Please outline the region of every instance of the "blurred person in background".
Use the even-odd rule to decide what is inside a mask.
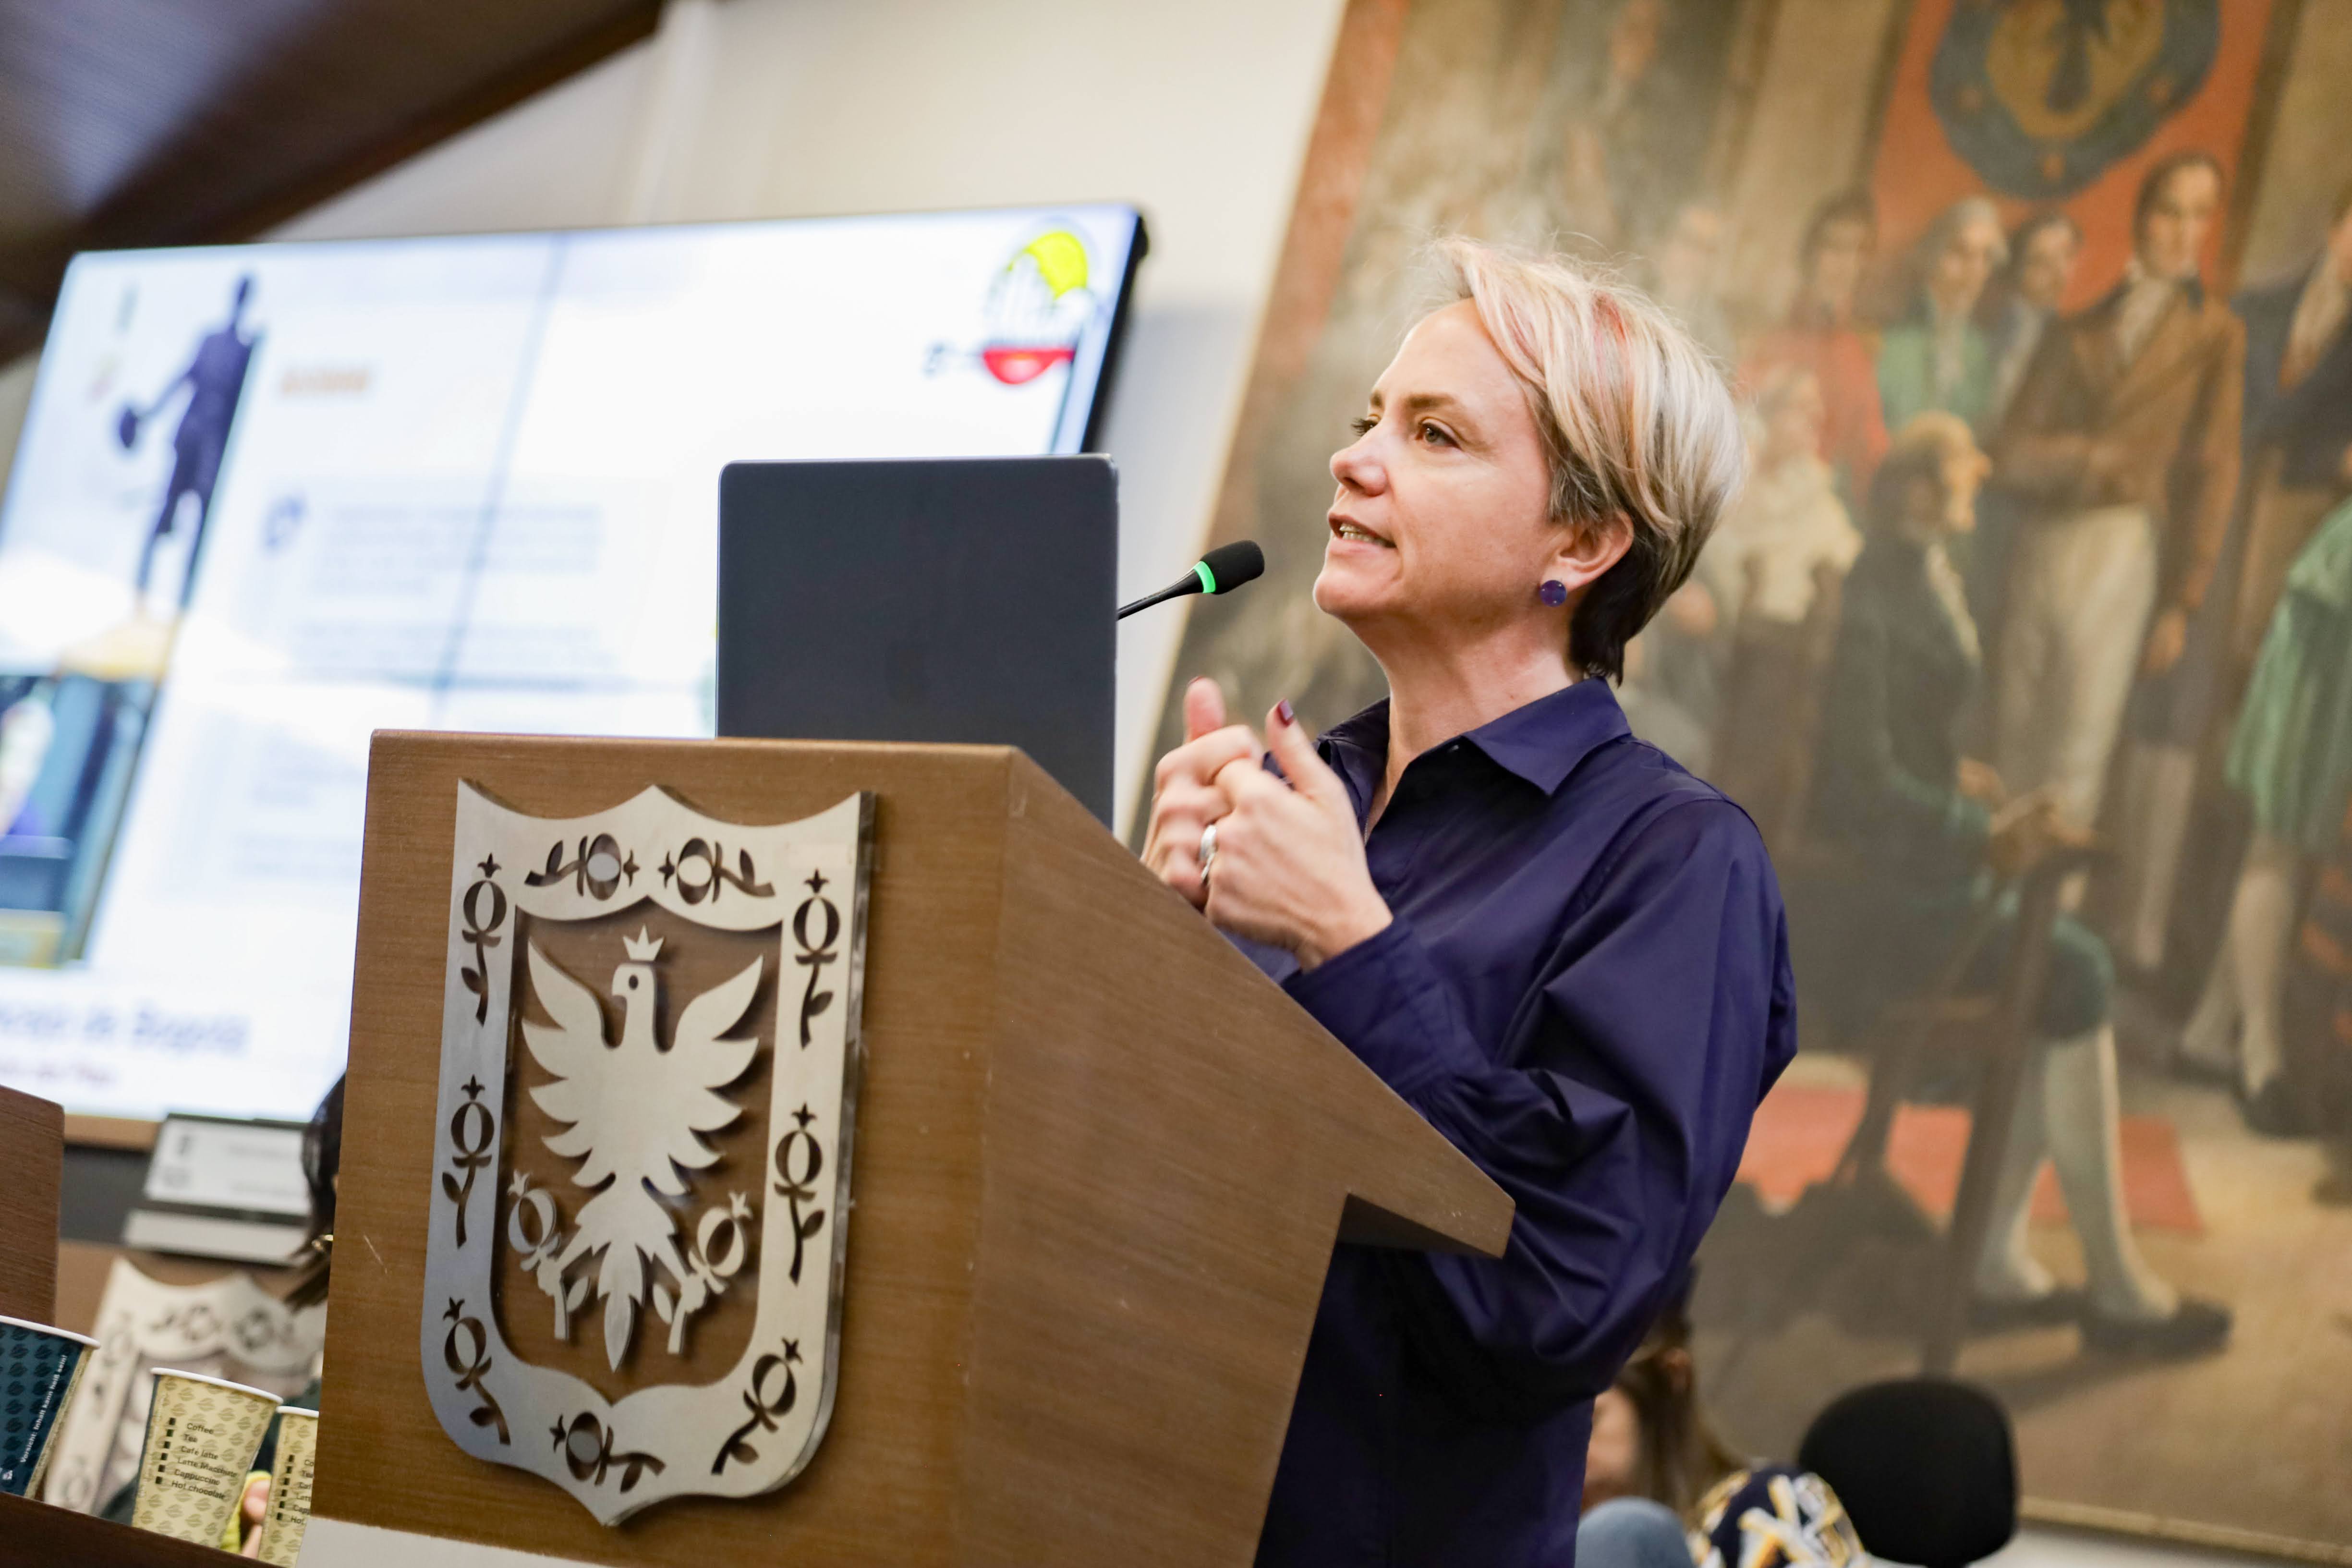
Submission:
[[[1985,291],[1978,308],[1993,368],[1988,405],[1974,427],[1980,442],[1990,446],[2000,427],[2048,328],[2057,320],[2081,252],[2083,230],[2063,210],[2051,209],[2028,217],[2011,233],[2007,245],[2008,261]],[[1998,687],[2000,672],[1991,667],[2001,643],[2009,572],[2016,536],[2030,505],[2028,499],[2003,487],[1997,470],[1979,497],[1977,529],[1969,540],[1963,566],[1970,605],[1988,661],[1986,686]],[[1990,754],[1990,716],[1981,695],[1965,722],[1977,754]]]
[[[1721,1480],[1747,1465],[1715,1432],[1698,1396],[1688,1307],[1692,1279],[1688,1277],[1609,1390],[1597,1396],[1586,1462],[1582,1514],[1577,1534],[1577,1560],[1581,1568],[1685,1568],[1691,1561],[1685,1532],[1697,1522],[1699,1503]]]
[[[1979,300],[1995,269],[2006,262],[2009,251],[1997,207],[1988,197],[1969,196],[1951,204],[1937,218],[1916,247],[1919,285],[1907,317],[1884,332],[1875,367],[1884,420],[1889,430],[1900,430],[1917,414],[1937,409],[1955,414],[1980,433],[1992,403],[1994,367],[1992,351],[1976,320]]]
[[[1750,427],[1751,476],[1701,555],[1693,584],[1682,593],[1710,595],[1713,624],[1727,633],[1747,615],[1790,626],[1803,621],[1812,607],[1822,566],[1842,576],[1860,552],[1863,542],[1835,490],[1832,470],[1818,454],[1827,412],[1818,376],[1802,365],[1789,363],[1768,372],[1756,394]]]
[[[1657,301],[1671,310],[1692,337],[1721,363],[1728,367],[1734,357],[1734,336],[1716,288],[1726,223],[1720,210],[1707,202],[1688,202],[1677,209],[1665,233],[1651,247],[1651,289]]]
[[[1992,379],[1989,405],[1978,427],[1979,436],[1988,440],[2000,427],[2049,325],[2057,320],[2081,252],[2083,235],[2078,222],[2062,209],[2040,211],[2017,226],[2006,242],[2006,263],[1986,291],[1979,310],[1992,363]]]
[[[1825,409],[1819,454],[1833,468],[1841,492],[1850,499],[1866,495],[1872,474],[1889,444],[1876,375],[1874,344],[1856,319],[1856,303],[1877,242],[1875,201],[1864,191],[1851,191],[1826,200],[1814,213],[1801,244],[1800,285],[1785,324],[1764,333],[1754,344],[1739,374],[1743,388],[1759,388],[1776,367],[1799,364],[1815,374]]]
[[[1759,621],[1779,627],[1796,627],[1811,613],[1823,572],[1842,578],[1863,544],[1834,489],[1832,470],[1818,454],[1825,409],[1815,374],[1802,364],[1783,363],[1768,372],[1748,419],[1751,475],[1700,556],[1691,580],[1674,595],[1632,650],[1622,698],[1633,731],[1695,773],[1714,777],[1723,692],[1743,625]]]
[[[2014,877],[2054,846],[2089,842],[2049,793],[2010,798],[1994,770],[1958,753],[1955,722],[1977,681],[1980,649],[1948,543],[1974,526],[1974,500],[1990,464],[1956,415],[1928,413],[1906,427],[1874,486],[1869,541],[1846,580],[1817,775],[1814,832],[1850,851],[1860,871],[1837,889],[1836,925],[1854,983],[1825,986],[1826,997],[1851,1029],[1888,1001],[1926,988],[1992,892],[1989,869]],[[2086,1346],[2184,1355],[2219,1343],[2231,1325],[2226,1309],[2180,1296],[2139,1257],[2124,1210],[2109,957],[2096,936],[2068,916],[2053,931],[2048,981],[2036,1022],[2045,1046],[2024,1080],[1996,1186],[1992,1225],[1972,1283],[1979,1319],[1996,1322],[2078,1320]],[[2045,1156],[2053,1159],[2090,1279],[2086,1298],[2063,1289],[2028,1248],[2032,1191]],[[1990,990],[2007,963],[2017,923],[2013,907],[1965,980],[1969,990]]]
[[[2168,912],[2194,790],[2198,734],[2178,733],[2194,703],[2173,677],[2218,564],[2236,500],[2245,335],[2236,314],[2204,288],[2200,269],[2225,195],[2221,166],[2210,154],[2187,151],[2158,161],[2141,184],[2134,214],[2135,251],[2123,278],[2100,303],[2050,328],[1994,447],[2003,486],[2028,498],[2032,508],[2015,542],[1998,665],[1993,760],[2012,790],[2048,790],[2075,828],[2098,825],[2111,768],[2118,774],[2116,932],[2127,967],[2147,973],[2160,963]]]
[[[2256,830],[2240,871],[2225,941],[2180,1046],[2185,1060],[2232,1079],[2250,1127],[2275,1136],[2300,1131],[2306,1097],[2290,1087],[2281,1023],[2281,999],[2295,913],[2304,900],[2313,858],[2334,847],[2342,813],[2332,749],[2347,740],[2328,694],[2331,660],[2347,658],[2337,622],[2347,587],[2341,548],[2314,543],[2331,510],[2352,493],[2352,184],[2337,198],[2326,246],[2307,272],[2240,298],[2247,330],[2245,438],[2252,478],[2246,510],[2246,543],[2230,640],[2231,687],[2242,694],[2227,763],[2229,782],[2252,805]]]

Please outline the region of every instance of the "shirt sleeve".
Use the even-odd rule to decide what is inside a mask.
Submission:
[[[1518,1209],[1501,1260],[1399,1252],[1386,1255],[1409,1340],[1464,1398],[1495,1412],[1524,1411],[1593,1395],[1609,1384],[1690,1258],[1736,1172],[1754,1109],[1795,1049],[1793,983],[1778,887],[1751,823],[1719,798],[1671,805],[1633,826],[1569,911],[1537,987],[1514,1007],[1506,1038],[1475,1038],[1452,981],[1406,920],[1286,984],[1294,997],[1510,1194]]]

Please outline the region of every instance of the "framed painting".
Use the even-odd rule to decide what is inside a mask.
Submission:
[[[1725,367],[1748,419],[1751,479],[1686,588],[1641,638],[1620,694],[1636,732],[1748,807],[1780,865],[1795,938],[1805,1048],[1757,1121],[1740,1176],[1705,1247],[1691,1310],[1702,1399],[1740,1451],[1788,1459],[1816,1411],[1857,1383],[1945,1369],[1993,1393],[2015,1423],[2030,1518],[2352,1563],[2352,764],[2325,698],[2351,668],[2352,588],[2352,153],[2334,85],[2352,64],[2352,6],[2316,0],[1356,0],[1347,14],[1212,531],[1265,546],[1267,585],[1192,608],[1161,731],[1178,741],[1181,682],[1211,675],[1243,715],[1286,698],[1325,728],[1383,695],[1381,674],[1344,629],[1313,609],[1334,449],[1429,292],[1416,251],[1446,233],[1565,252],[1640,283],[1670,307]],[[1835,674],[1880,588],[1853,565],[1891,534],[1871,484],[1878,464],[1929,427],[1961,430],[1985,461],[1967,533],[1942,552],[1933,621],[1967,679],[1930,692],[1913,664],[1886,664],[1893,720],[1843,706]],[[1868,723],[1901,721],[1969,765],[1918,787],[1982,828],[1938,860],[1866,836]],[[1988,836],[2028,805],[2095,835],[2096,862],[2049,879],[2024,934]],[[2043,459],[2111,443],[2143,485],[2103,500]],[[2004,1072],[2019,1089],[2003,1131],[1978,1109]],[[2153,587],[2098,601],[2126,576]]]

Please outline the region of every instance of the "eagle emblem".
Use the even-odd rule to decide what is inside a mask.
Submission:
[[[832,1398],[844,1254],[871,804],[862,794],[803,821],[754,827],[706,816],[657,787],[593,818],[535,819],[459,785],[422,1347],[427,1386],[444,1430],[472,1455],[530,1470],[566,1489],[607,1525],[668,1496],[750,1496],[788,1482],[820,1442]]]
[[[566,1130],[546,1142],[552,1152],[582,1161],[572,1182],[590,1192],[570,1241],[550,1260],[542,1284],[554,1300],[558,1338],[567,1335],[567,1292],[561,1283],[575,1263],[598,1258],[593,1292],[604,1300],[604,1340],[609,1364],[616,1370],[629,1349],[637,1313],[650,1284],[673,1328],[669,1350],[677,1353],[688,1319],[703,1304],[702,1282],[681,1250],[671,1200],[688,1195],[688,1173],[710,1167],[719,1156],[700,1136],[737,1121],[740,1111],[719,1091],[744,1076],[761,1047],[756,1034],[730,1041],[720,1037],[742,1020],[763,973],[763,958],[688,1004],[667,1047],[656,1042],[661,940],[641,932],[624,942],[628,959],[614,973],[612,994],[623,1009],[618,1040],[608,1043],[602,1008],[590,990],[554,964],[536,943],[528,948],[531,986],[554,1023],[521,1022],[529,1052],[556,1080],[530,1090],[532,1100]],[[670,1288],[648,1279],[652,1267],[667,1272]]]

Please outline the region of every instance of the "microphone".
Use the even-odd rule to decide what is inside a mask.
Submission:
[[[1262,550],[1255,542],[1242,541],[1223,545],[1207,552],[1186,575],[1171,586],[1119,607],[1115,618],[1120,619],[1161,602],[1192,594],[1215,595],[1228,593],[1263,575],[1265,563]]]

